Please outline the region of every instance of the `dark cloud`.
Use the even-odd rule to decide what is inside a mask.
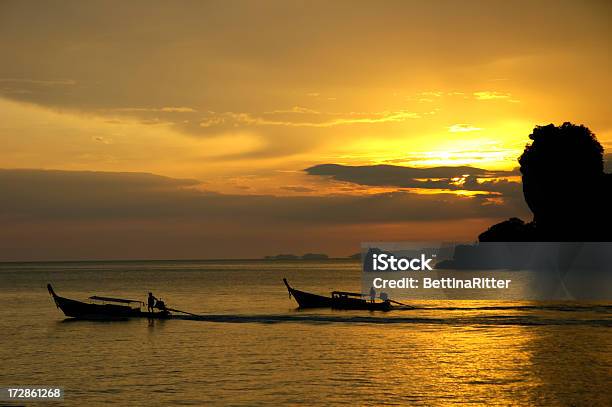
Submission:
[[[520,183],[495,178],[516,175],[516,171],[491,171],[469,166],[420,168],[389,165],[357,166],[347,166],[335,164],[323,164],[304,169],[308,175],[327,176],[334,180],[369,186],[408,188],[422,188],[497,192],[513,196],[522,188]],[[465,182],[460,185],[453,183],[452,178],[462,177],[466,175]],[[476,182],[480,178],[484,178],[484,182]]]
[[[300,186],[284,186],[280,188],[282,189],[294,192],[315,192],[315,190],[311,188]]]
[[[361,241],[373,240],[442,239],[457,238],[471,240],[487,225],[517,213],[507,202],[492,202],[485,197],[463,197],[452,194],[421,195],[405,192],[364,195],[288,196],[216,194],[200,190],[199,181],[175,179],[142,173],[125,173],[28,170],[0,170],[0,254],[0,260],[111,258],[207,258],[257,256],[272,253],[317,251],[340,254],[356,251]]]
[[[421,195],[403,191],[399,192],[356,196],[352,195],[302,196],[236,195],[210,193],[193,188],[198,182],[194,180],[173,179],[150,174],[29,170],[0,170],[0,188],[2,195],[0,202],[0,212],[5,220],[67,220],[168,219],[201,220],[258,223],[307,223],[332,224],[417,221],[490,217],[494,218],[507,216],[510,210],[504,205],[494,204],[485,197],[462,197],[451,194]]]

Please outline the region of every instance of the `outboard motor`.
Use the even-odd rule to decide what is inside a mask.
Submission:
[[[165,303],[161,300],[157,300],[155,305],[155,309],[156,308],[162,311],[165,311],[166,309]]]

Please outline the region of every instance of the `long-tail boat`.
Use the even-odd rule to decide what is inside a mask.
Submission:
[[[340,291],[333,291],[330,297],[309,293],[292,288],[284,277],[283,281],[286,286],[290,296],[296,300],[300,309],[307,308],[326,308],[350,310],[373,310],[388,311],[392,308],[390,300],[373,302],[365,300],[361,293],[357,293]]]
[[[87,303],[62,297],[56,294],[51,285],[48,283],[47,288],[56,305],[66,316],[79,319],[98,320],[105,320],[135,318],[148,318],[165,319],[172,318],[169,310],[164,307],[156,312],[152,312],[142,311],[141,306],[145,306],[143,302],[136,300],[96,296],[89,297],[89,299],[100,303]]]

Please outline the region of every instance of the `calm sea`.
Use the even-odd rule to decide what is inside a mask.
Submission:
[[[39,385],[60,386],[65,389],[64,405],[222,405],[301,404],[326,406],[336,404],[365,405],[450,405],[459,404],[612,406],[612,305],[587,306],[455,301],[412,303],[422,309],[381,312],[316,310],[305,312],[297,311],[281,280],[285,276],[296,288],[325,294],[334,289],[360,291],[360,264],[351,262],[171,261],[160,262],[0,263],[0,387],[15,385]],[[163,299],[168,306],[208,316],[200,320],[138,320],[107,322],[68,321],[55,306],[45,287],[50,281],[59,295],[82,300],[93,294],[143,299],[149,290]]]

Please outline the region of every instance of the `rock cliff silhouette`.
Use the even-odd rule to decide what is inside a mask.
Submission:
[[[514,217],[494,225],[479,235],[479,241],[484,242],[559,241],[567,242],[612,241],[612,218],[610,208],[612,193],[612,174],[604,173],[603,149],[593,133],[585,126],[566,122],[559,126],[551,124],[544,126],[536,126],[530,136],[532,143],[527,145],[522,155],[518,160],[522,176],[523,192],[526,203],[533,213],[533,221],[527,222]]]

